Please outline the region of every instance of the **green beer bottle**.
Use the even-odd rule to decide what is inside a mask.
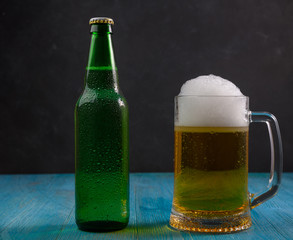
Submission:
[[[78,100],[75,109],[75,184],[76,222],[80,230],[91,231],[108,231],[121,229],[127,226],[129,217],[129,177],[128,128],[128,108],[127,103],[120,90],[118,84],[118,78],[111,39],[113,20],[109,18],[93,18],[90,20],[91,30],[91,40],[88,63],[86,71],[84,91]]]

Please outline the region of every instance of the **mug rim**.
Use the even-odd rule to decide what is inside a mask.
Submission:
[[[178,95],[174,97],[176,98],[191,97],[206,98],[211,98],[209,97],[214,98],[244,98],[248,99],[250,97],[243,95],[241,96],[237,95],[239,96],[234,95],[236,96],[228,95]]]

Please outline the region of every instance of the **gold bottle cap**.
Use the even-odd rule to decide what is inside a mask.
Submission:
[[[110,24],[114,25],[114,23],[113,19],[106,17],[93,17],[95,18],[91,18],[89,22],[90,25],[94,24],[98,24],[102,23],[106,24]]]

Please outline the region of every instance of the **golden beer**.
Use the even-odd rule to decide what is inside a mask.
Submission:
[[[173,211],[182,214],[186,217],[201,219],[211,219],[236,216],[247,211],[249,204],[247,184],[248,178],[248,127],[191,127],[175,126],[175,171],[174,188]],[[189,231],[187,222],[181,223],[175,216],[171,214],[170,225],[180,229],[180,224],[188,227],[184,229]],[[243,222],[238,225],[252,224],[249,222]],[[241,221],[249,221],[245,217]]]
[[[282,169],[282,146],[279,126],[275,117],[267,112],[253,112],[249,110],[249,98],[243,95],[237,87],[229,81],[213,75],[209,75],[192,79],[184,83],[178,96],[175,96],[174,115],[175,134],[174,161],[175,168],[173,204],[170,217],[170,226],[178,230],[197,232],[207,232],[223,233],[240,231],[247,229],[252,225],[251,218],[251,209],[259,205],[275,195],[280,184]],[[262,122],[268,125],[271,148],[271,173],[268,191],[258,194],[252,194],[248,192],[248,137],[249,125],[253,122]]]

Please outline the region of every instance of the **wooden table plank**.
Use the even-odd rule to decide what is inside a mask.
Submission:
[[[168,224],[172,204],[173,186],[173,173],[137,173],[130,175],[130,221],[128,227],[124,230],[107,233],[89,233],[78,230],[75,224],[74,207],[74,174],[48,174],[26,175],[0,175],[0,239],[8,240],[13,239],[293,239],[293,173],[284,173],[283,178],[283,183],[277,196],[252,211],[253,226],[249,230],[232,234],[205,234],[182,232],[171,229]],[[269,174],[257,173],[251,173],[249,184],[252,192],[263,190],[267,184]]]
[[[69,212],[73,209],[74,203],[73,186],[74,188],[73,174],[65,175],[18,175],[0,176],[0,187],[1,191],[0,198],[1,203],[0,210],[1,214],[0,221],[0,238],[7,239],[53,239],[58,235],[63,224],[68,216]]]

